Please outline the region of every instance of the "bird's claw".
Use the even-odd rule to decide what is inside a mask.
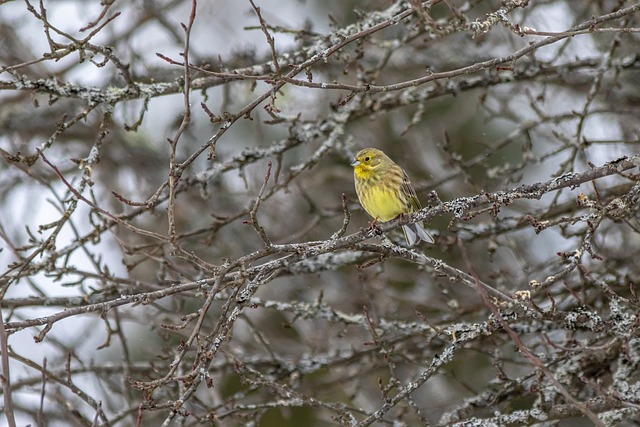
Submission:
[[[371,230],[375,232],[375,234],[379,236],[383,234],[381,230],[380,230],[378,226],[379,222],[378,219],[375,219],[369,223],[369,230]]]

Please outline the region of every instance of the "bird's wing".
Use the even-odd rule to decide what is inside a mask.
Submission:
[[[401,186],[401,190],[404,194],[408,195],[408,202],[410,203],[412,210],[416,211],[421,209],[421,205],[414,189],[411,184],[406,171],[403,171],[403,177]]]

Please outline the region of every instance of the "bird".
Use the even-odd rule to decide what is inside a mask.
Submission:
[[[387,222],[401,215],[418,211],[422,208],[405,170],[397,164],[382,151],[375,148],[364,148],[357,153],[351,165],[354,169],[355,188],[360,203],[366,212],[374,219],[373,224],[377,221]],[[430,243],[434,243],[433,237],[426,231],[421,223],[412,223],[401,226],[408,246],[412,247],[421,240]]]

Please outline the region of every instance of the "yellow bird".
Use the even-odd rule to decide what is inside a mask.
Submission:
[[[403,214],[408,214],[419,210],[421,205],[405,171],[385,154],[381,150],[373,148],[365,148],[357,153],[353,162],[355,187],[360,203],[366,212],[377,221],[389,221]],[[423,227],[420,223],[405,224],[402,227],[407,243],[410,247],[422,240],[429,243],[434,243],[434,239]]]

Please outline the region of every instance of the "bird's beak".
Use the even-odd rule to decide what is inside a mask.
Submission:
[[[355,167],[361,164],[361,162],[359,160],[355,159],[354,160],[350,165],[353,167]]]

